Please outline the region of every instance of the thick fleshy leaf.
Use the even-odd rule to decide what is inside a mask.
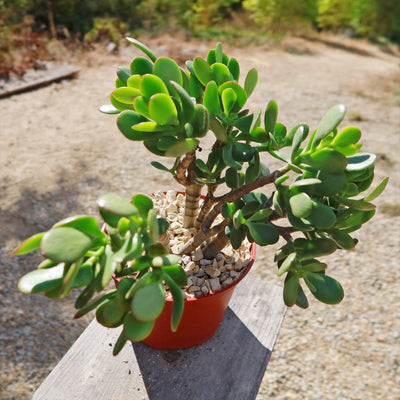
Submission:
[[[235,106],[232,111],[233,112],[239,112],[245,104],[247,100],[247,95],[245,91],[241,86],[236,83],[232,81],[228,81],[230,82],[226,82],[219,86],[218,91],[219,94],[221,95],[223,91],[229,88],[233,89],[237,97],[236,105]]]
[[[106,327],[110,327],[111,328],[116,327],[122,324],[125,312],[119,308],[114,299],[110,299],[105,301],[99,305],[96,311],[96,318],[98,322],[102,325]]]
[[[352,238],[349,234],[342,230],[337,229],[330,232],[329,231],[329,236],[337,243],[338,247],[343,248],[341,249],[349,250],[354,248],[357,242],[356,240]]]
[[[179,123],[177,110],[175,105],[173,101],[170,96],[165,94],[160,93],[152,96],[149,102],[149,112],[150,118],[157,122],[158,124],[163,125],[176,125]]]
[[[186,286],[187,282],[187,277],[186,273],[181,266],[177,265],[174,265],[170,266],[166,266],[162,267],[162,271],[170,276],[176,283],[178,285],[182,287]]]
[[[134,108],[137,113],[146,118],[150,118],[148,107],[149,99],[142,97],[144,96],[140,96],[136,98],[135,99],[133,105]]]
[[[148,214],[149,210],[153,208],[153,204],[152,200],[149,196],[142,194],[137,194],[132,197],[132,204],[138,209],[139,213],[142,217],[146,217]]]
[[[23,276],[18,282],[18,288],[21,292],[26,294],[37,293],[37,292],[50,290],[61,283],[64,271],[64,264],[62,263],[51,268],[43,269],[38,269],[30,272]]]
[[[321,256],[328,255],[334,252],[337,248],[336,244],[333,240],[329,239],[316,239],[310,240],[302,238],[299,238],[294,240],[294,245],[300,259],[304,260]]]
[[[292,253],[288,255],[280,267],[278,271],[278,276],[282,276],[285,273],[295,264],[296,258],[296,253]]]
[[[312,210],[314,202],[312,200],[306,193],[300,193],[298,194],[293,196],[289,199],[289,203],[294,216],[298,218],[305,218],[309,216]]]
[[[274,134],[275,130],[275,126],[277,121],[278,111],[278,106],[276,102],[277,101],[271,100],[268,104],[265,112],[264,119],[265,128],[266,132],[270,132],[270,133]]]
[[[313,202],[310,214],[306,217],[305,217],[307,221],[311,223],[315,228],[320,229],[327,229],[332,228],[336,221],[336,216],[333,210],[328,206],[319,202]]]
[[[109,114],[111,115],[120,113],[120,110],[112,105],[113,104],[107,104],[100,106],[99,111],[105,114]]]
[[[181,71],[179,67],[176,62],[171,59],[167,57],[164,57],[157,59],[154,65],[153,73],[162,79],[168,88],[170,85],[170,81],[175,82],[181,85],[183,84]]]
[[[335,150],[331,149],[323,149],[315,152],[308,156],[301,156],[300,160],[313,167],[326,173],[334,174],[342,172],[346,169],[347,163],[347,158],[341,153]]]
[[[79,305],[79,307],[76,303],[75,306],[79,310],[75,313],[74,318],[79,318],[84,315],[93,310],[98,306],[107,300],[112,299],[114,298],[117,291],[116,289],[112,289],[106,293],[98,296],[90,301],[89,303],[83,305]]]
[[[341,147],[342,146],[353,145],[357,143],[360,139],[361,137],[361,133],[360,129],[356,127],[350,126],[351,127],[347,127],[340,132],[336,135],[332,142],[332,145],[336,148],[337,146]]]
[[[347,199],[344,198],[340,200],[342,204],[344,204],[356,210],[367,211],[375,210],[376,206],[373,204],[363,200],[359,200]]]
[[[125,104],[129,104],[129,105],[133,104],[135,98],[141,95],[140,91],[137,89],[130,87],[120,87],[122,88],[117,88],[112,94],[113,97],[119,102]]]
[[[97,204],[99,208],[105,211],[114,215],[126,217],[139,214],[137,208],[125,199],[117,195],[111,193],[102,196],[98,199]]]
[[[177,265],[181,262],[181,257],[177,255],[173,254],[166,254],[168,255],[159,256],[154,258],[151,264],[155,267],[161,267],[168,266]]]
[[[299,276],[295,273],[291,273],[289,272],[286,277],[284,284],[284,288],[283,293],[284,301],[287,306],[290,307],[294,305],[296,301],[298,293],[299,281]]]
[[[237,98],[236,94],[233,89],[229,88],[226,88],[222,93],[221,97],[224,110],[225,114],[229,115],[230,112],[233,108],[237,100]]]
[[[314,296],[320,301],[327,304],[338,304],[342,300],[344,296],[344,292],[342,287],[339,282],[332,278],[324,274],[312,273],[307,275],[305,280],[311,291]]]
[[[18,248],[14,250],[14,254],[17,255],[22,255],[36,250],[39,249],[41,241],[45,233],[46,232],[42,232],[32,236],[23,242]]]
[[[239,162],[234,159],[232,151],[233,151],[233,144],[229,141],[227,144],[223,146],[222,150],[223,150],[222,154],[223,158],[223,160],[227,166],[229,166],[239,170],[242,168],[242,163]]]
[[[151,165],[156,168],[163,171],[170,172],[170,169],[162,164],[158,162],[154,161],[150,163],[152,164]]]
[[[131,75],[129,68],[121,66],[121,67],[118,68],[117,73],[118,78],[119,78],[125,87],[127,85],[127,81]]]
[[[258,245],[263,246],[276,243],[279,239],[279,235],[275,227],[270,224],[259,223],[255,222],[247,222],[246,225],[249,230],[250,234],[254,240]]]
[[[239,185],[239,176],[237,170],[231,167],[227,169],[225,175],[225,179],[226,185],[230,188],[234,189],[238,187]]]
[[[127,86],[130,87],[137,89],[139,89],[140,82],[141,76],[142,75],[135,74],[137,75],[132,75],[127,81]]]
[[[213,78],[217,85],[220,85],[225,82],[230,80],[231,79],[231,75],[229,70],[227,66],[221,63],[216,63],[211,66],[211,69],[213,73]]]
[[[199,144],[199,140],[195,139],[185,139],[177,142],[171,146],[166,150],[165,155],[168,157],[178,157],[190,152],[195,149],[198,145]]]
[[[210,114],[213,115],[217,116],[221,114],[221,107],[218,90],[218,86],[217,86],[216,82],[212,81],[208,83],[204,93],[203,103],[204,105],[207,109]]]
[[[184,121],[185,122],[192,120],[195,110],[195,106],[193,100],[184,88],[175,82],[171,82],[172,85],[178,93],[181,101]]]
[[[164,94],[169,95],[168,89],[162,79],[155,75],[151,74],[147,74],[142,77],[139,83],[140,91],[144,97],[150,99],[153,95],[161,93]]]
[[[346,169],[348,171],[357,171],[362,170],[370,166],[375,162],[376,156],[375,154],[369,153],[359,153],[354,155],[347,157],[347,161],[348,163]]]
[[[245,175],[245,179],[246,183],[250,183],[258,178],[260,174],[261,166],[259,154],[260,153],[256,152],[247,169]]]
[[[347,180],[346,173],[342,172],[335,174],[331,174],[320,172],[318,175],[318,179],[320,179],[322,183],[312,186],[316,193],[326,196],[331,196],[338,193],[344,189],[346,185]]]
[[[150,335],[154,327],[154,321],[147,322],[143,322],[139,321],[135,318],[129,313],[127,313],[124,318],[123,322],[124,326],[124,330],[123,331],[127,338],[133,342],[138,342],[143,340]]]
[[[77,216],[70,217],[56,223],[52,228],[57,228],[62,226],[74,228],[88,235],[92,235],[101,238],[105,238],[106,236],[101,230],[98,225],[96,219],[90,216],[83,216],[79,215]]]
[[[258,73],[256,69],[254,68],[252,68],[248,73],[246,77],[244,85],[244,89],[248,98],[252,94],[257,84],[258,78]]]
[[[340,228],[347,229],[356,226],[360,226],[368,221],[372,218],[375,213],[375,210],[368,211],[364,211],[354,210],[350,208],[339,214],[337,218],[337,222],[335,226],[336,228]]]
[[[128,338],[126,335],[124,330],[122,330],[114,346],[113,351],[113,355],[116,356],[117,356],[125,345],[128,340]]]
[[[305,130],[304,126],[300,125],[295,132],[293,137],[291,153],[291,161],[294,162],[301,144],[302,142],[306,137],[308,133],[308,130]]]
[[[240,74],[240,67],[238,62],[236,58],[232,57],[231,57],[228,63],[228,67],[232,76],[234,80],[234,81],[238,82]],[[248,95],[249,97],[249,94]]]
[[[175,280],[170,277],[169,274],[164,274],[165,281],[168,286],[173,297],[173,306],[171,318],[171,329],[174,333],[178,327],[183,313],[184,307],[184,299],[181,288],[175,282]]]
[[[154,62],[157,58],[155,54],[145,45],[136,39],[129,37],[125,38],[131,43],[134,45],[144,53]]]
[[[385,178],[368,196],[366,196],[364,200],[367,201],[371,201],[378,197],[384,190],[389,180],[389,178]]]
[[[152,282],[137,291],[134,296],[131,303],[131,310],[134,317],[138,320],[142,322],[150,322],[155,320],[161,313],[164,307],[165,303],[165,294],[162,286],[160,282]]]
[[[342,103],[331,108],[324,116],[321,120],[319,125],[315,133],[312,138],[312,145],[314,149],[317,146],[319,142],[336,128],[344,118],[346,112],[346,108]]]
[[[151,74],[153,69],[153,63],[148,59],[144,57],[135,57],[132,62],[130,66],[130,70],[133,76],[134,75],[139,75],[141,76],[147,74]]]
[[[318,184],[322,183],[321,182],[321,180],[317,178],[304,178],[306,179],[301,179],[296,181],[288,187],[291,189],[295,188],[296,187],[310,186]]]
[[[156,243],[159,237],[159,227],[157,219],[157,216],[154,210],[150,209],[148,212],[147,218],[149,231],[151,240],[152,240],[152,243]]]
[[[193,61],[193,69],[197,78],[199,81],[203,86],[207,86],[208,83],[213,80],[213,72],[211,68],[208,63],[199,57],[196,57]]]
[[[59,228],[52,229],[45,233],[40,244],[41,253],[48,258],[54,261],[61,262],[74,262],[84,256],[87,251],[92,247],[93,243],[92,239],[87,235],[76,229],[68,227],[61,227]]]

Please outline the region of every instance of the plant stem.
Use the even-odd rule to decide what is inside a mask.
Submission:
[[[194,227],[196,222],[196,218],[198,214],[199,202],[202,186],[197,184],[186,186],[185,202],[184,213],[184,217],[183,224],[184,228],[190,228]]]

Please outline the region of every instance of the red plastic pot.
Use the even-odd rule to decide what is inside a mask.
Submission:
[[[163,350],[169,350],[194,346],[202,343],[211,338],[218,328],[222,320],[236,286],[246,275],[254,263],[256,251],[256,246],[253,242],[251,246],[251,255],[250,262],[243,274],[231,285],[217,292],[202,297],[196,298],[186,296],[184,309],[181,321],[176,332],[172,332],[170,328],[170,323],[173,303],[172,298],[167,298],[164,309],[160,316],[156,320],[152,333],[143,342],[152,347]]]

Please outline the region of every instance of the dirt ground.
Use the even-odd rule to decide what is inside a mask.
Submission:
[[[340,253],[329,259],[331,274],[342,282],[347,296],[339,306],[326,306],[312,301],[309,310],[289,309],[257,399],[372,400],[400,399],[400,166],[398,157],[400,144],[400,57],[394,48],[392,53],[365,42],[335,37],[326,42],[302,39],[287,39],[278,46],[264,45],[235,48],[227,45],[224,50],[240,60],[243,76],[253,65],[259,70],[260,84],[248,102],[251,108],[265,108],[268,100],[275,99],[279,105],[279,121],[290,127],[299,122],[307,122],[313,130],[325,112],[336,103],[344,103],[349,111],[342,126],[357,125],[362,129],[364,148],[378,154],[376,169],[377,182],[390,175],[390,183],[383,196],[375,201],[378,206],[377,216],[357,236],[360,241],[355,251],[346,254]],[[132,194],[176,187],[172,179],[150,166],[151,156],[141,145],[126,140],[117,130],[114,117],[100,114],[97,107],[106,102],[113,87],[116,67],[127,64],[138,51],[133,47],[122,47],[118,54],[109,55],[101,47],[89,53],[68,54],[69,62],[81,68],[78,78],[0,100],[0,269],[3,278],[0,282],[0,400],[28,399],[88,324],[92,316],[76,321],[72,320],[74,295],[53,303],[41,296],[23,296],[16,289],[17,279],[32,268],[38,256],[13,257],[12,249],[26,237],[49,227],[59,219],[75,214],[96,213],[95,201],[102,193],[113,192],[129,198]],[[158,55],[173,55],[180,61],[191,58],[199,52],[203,55],[216,44],[189,40],[180,45],[177,38],[163,37],[146,41]],[[281,285],[272,263],[273,249],[260,249],[252,274]]]

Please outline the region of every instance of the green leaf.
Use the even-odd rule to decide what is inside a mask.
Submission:
[[[101,267],[101,271],[99,284],[102,289],[106,287],[108,285],[117,266],[116,257],[116,253],[113,253],[113,252],[110,245],[108,245],[105,250],[105,252],[100,262]]]
[[[357,242],[355,239],[351,238],[351,236],[343,230],[336,229],[329,232],[329,236],[337,243],[338,247],[347,250],[349,250],[354,248]]]
[[[78,215],[78,216],[69,217],[56,223],[53,228],[65,227],[69,227],[74,228],[88,235],[92,235],[101,238],[107,238],[107,235],[101,231],[95,218],[88,216],[82,216]]]
[[[357,171],[365,169],[374,164],[376,157],[376,155],[371,153],[359,153],[354,155],[347,157],[347,165],[346,170],[349,171]]]
[[[315,148],[321,140],[334,130],[340,123],[343,119],[346,112],[346,108],[342,103],[331,108],[324,116],[321,120],[319,125],[312,138],[312,147]]]
[[[156,168],[163,171],[170,172],[170,169],[165,166],[162,164],[158,162],[154,161],[150,163],[152,164],[151,165]]]
[[[14,250],[14,254],[17,255],[22,255],[36,250],[40,248],[40,244],[42,239],[46,232],[42,232],[32,236],[23,242],[18,248]]]
[[[292,253],[288,255],[280,267],[278,271],[278,276],[281,276],[291,268],[295,263],[297,254],[296,253]]]
[[[132,300],[131,307],[132,314],[138,321],[143,322],[149,322],[153,321],[160,315],[164,308],[165,302],[165,296],[163,288],[160,282],[151,282],[136,292]]]
[[[35,293],[49,290],[57,286],[61,283],[64,271],[64,264],[62,263],[51,268],[41,269],[34,270],[22,276],[18,282],[18,288],[22,293],[27,294]]]
[[[253,159],[249,162],[249,166],[246,171],[245,175],[245,179],[246,183],[248,183],[252,182],[258,178],[260,174],[261,166],[260,161],[260,157],[258,152],[255,152]]]
[[[249,222],[249,220],[246,224],[247,227],[251,236],[258,245],[263,246],[276,243],[279,239],[279,235],[275,227],[270,224],[259,223],[255,222]]]
[[[226,165],[234,168],[239,171],[242,167],[242,163],[239,162],[234,159],[232,154],[233,148],[233,144],[229,141],[227,144],[222,147],[222,158]]]
[[[204,93],[203,103],[206,108],[211,115],[213,115],[217,116],[221,114],[221,106],[219,98],[218,87],[216,83],[217,82],[212,81],[208,83]]]
[[[117,195],[111,193],[102,196],[98,199],[97,204],[100,209],[105,211],[108,213],[118,216],[128,217],[134,215],[138,214],[137,208],[125,199]]]
[[[130,70],[129,68],[125,67],[119,67],[117,71],[117,75],[125,87],[127,85],[127,81],[131,75]]]
[[[295,273],[288,273],[285,280],[284,284],[284,288],[283,295],[285,304],[289,307],[293,306],[297,300],[299,284],[299,278],[297,274]]]
[[[247,100],[247,95],[245,91],[241,86],[236,83],[232,81],[228,81],[230,82],[226,82],[219,86],[218,91],[220,95],[222,94],[224,90],[229,89],[227,88],[233,89],[237,97],[237,100],[232,112],[239,112],[245,104]]]
[[[184,309],[184,298],[181,289],[169,275],[170,274],[164,274],[165,281],[168,286],[173,297],[173,306],[171,318],[171,328],[172,332],[176,332],[180,322]]]
[[[181,86],[175,82],[171,82],[172,85],[178,93],[181,101],[184,121],[185,122],[191,121],[194,115],[195,111],[195,106],[192,99],[185,89]]]
[[[128,338],[126,335],[124,330],[122,330],[114,346],[113,351],[113,355],[116,356],[117,356],[125,345],[128,339]]]
[[[361,137],[361,133],[360,129],[356,127],[350,126],[351,127],[347,127],[337,134],[334,138],[332,142],[332,144],[335,148],[349,145],[353,145],[357,143],[360,139]]]
[[[237,170],[234,168],[231,167],[227,169],[225,175],[225,181],[228,187],[234,189],[238,187],[239,185],[239,176]]]
[[[132,62],[130,66],[130,71],[132,75],[138,75],[142,76],[146,74],[151,74],[153,70],[153,63],[148,59],[144,57],[135,57]]]
[[[139,89],[139,84],[141,77],[141,75],[135,74],[137,75],[132,75],[132,76],[128,78],[127,82],[127,86],[130,87],[137,89]]]
[[[181,85],[183,84],[182,76],[181,71],[177,63],[171,59],[167,57],[163,57],[156,60],[154,67],[152,72],[163,80],[167,87],[171,88],[171,81]]]
[[[72,288],[76,278],[78,275],[81,266],[82,260],[78,260],[77,262],[71,264],[67,270],[65,272],[62,281],[59,294],[59,297],[62,298],[69,294]]]
[[[339,282],[332,278],[323,274],[315,273],[311,273],[307,275],[306,282],[315,298],[324,303],[329,304],[336,304],[340,303],[344,296],[343,289]],[[314,290],[310,289],[313,288]]]
[[[53,261],[62,262],[74,262],[84,256],[87,251],[92,247],[93,241],[89,236],[73,228],[67,227],[62,227],[58,228],[52,229],[45,233],[42,239],[40,247],[42,254]]]
[[[337,228],[342,228],[346,229],[350,228],[354,226],[359,226],[365,223],[372,218],[375,213],[375,210],[367,211],[363,211],[348,209],[341,213],[337,217],[337,222],[335,226]]]
[[[164,94],[169,95],[168,90],[162,79],[155,75],[148,74],[143,76],[140,80],[139,85],[140,91],[144,97],[150,99],[153,95],[158,94]]]
[[[134,101],[135,98],[141,95],[140,91],[137,89],[129,87],[122,87],[113,91],[112,95],[114,99],[121,103],[126,104],[132,105]]]
[[[292,196],[289,200],[289,202],[293,215],[297,217],[298,218],[305,218],[309,216],[312,210],[314,201],[313,203],[312,199],[305,193],[299,193],[299,194]]]
[[[152,242],[153,243],[157,242],[157,241],[159,237],[159,227],[157,219],[157,215],[153,209],[149,209],[148,214],[147,220],[148,220],[149,231]]]
[[[223,143],[226,143],[228,139],[227,132],[225,128],[223,126],[216,118],[212,117],[211,117],[209,121],[210,127],[217,139]]]
[[[166,254],[168,255],[159,256],[154,258],[151,264],[155,267],[160,267],[177,265],[181,262],[181,257],[177,255],[173,254]]]
[[[294,245],[297,252],[300,260],[304,260],[321,256],[328,255],[334,252],[337,248],[336,244],[333,240],[324,238],[310,240],[302,238],[299,238],[294,240]]]
[[[301,156],[300,160],[313,167],[326,173],[333,174],[342,172],[346,169],[347,163],[347,158],[341,153],[335,150],[331,149],[323,149],[315,152],[308,156]]]
[[[125,137],[131,140],[142,140],[142,136],[132,129],[132,126],[136,125],[146,120],[140,115],[136,112],[131,110],[126,110],[121,113],[117,119],[117,123],[118,127]]]
[[[371,201],[378,197],[383,191],[385,188],[389,180],[389,178],[387,177],[367,196],[363,199],[366,201]]]
[[[185,287],[187,284],[187,277],[186,273],[181,266],[177,265],[174,265],[170,266],[166,266],[162,267],[162,271],[170,276],[176,283],[178,285],[181,287]]]
[[[96,318],[99,323],[103,326],[113,328],[119,326],[123,323],[123,319],[125,315],[125,312],[119,308],[114,299],[110,299],[105,301],[99,305],[96,311]]]
[[[143,322],[139,321],[135,318],[129,313],[127,313],[124,318],[123,322],[124,326],[124,330],[123,331],[127,338],[133,342],[138,342],[143,340],[150,335],[154,327],[154,321],[147,322]]]
[[[165,155],[168,157],[179,157],[194,150],[198,146],[199,142],[199,140],[195,139],[185,139],[179,141],[175,143],[166,150]]]
[[[99,296],[94,299],[87,304],[76,308],[79,308],[77,312],[75,313],[74,318],[76,319],[86,314],[107,300],[114,298],[117,291],[117,289],[112,289],[106,293]]]
[[[105,114],[109,114],[111,115],[120,113],[120,110],[112,105],[113,104],[107,104],[100,106],[99,111]]]
[[[304,309],[308,308],[309,304],[306,296],[300,284],[299,284],[297,297],[296,301],[296,305]]]
[[[294,162],[301,144],[302,142],[306,137],[308,133],[308,130],[305,130],[304,126],[300,125],[296,131],[295,131],[292,144],[291,155],[291,161]]]
[[[314,186],[313,187],[316,193],[326,196],[331,196],[338,193],[344,189],[346,185],[347,179],[346,175],[343,171],[335,174],[330,174],[323,172],[319,172],[318,177],[321,181],[321,183]]]
[[[265,128],[266,132],[270,132],[270,133],[274,134],[275,130],[275,126],[277,121],[278,111],[278,106],[276,102],[277,101],[271,100],[268,104],[265,112],[264,119]]]
[[[134,101],[134,108],[136,112],[147,119],[150,118],[148,107],[149,99],[144,98],[143,96],[138,96]]]
[[[228,67],[232,76],[234,81],[237,82],[238,82],[240,74],[240,67],[238,62],[236,58],[232,57],[231,57],[228,63]]]
[[[328,229],[334,226],[336,222],[336,216],[333,210],[328,206],[319,202],[313,202],[310,214],[305,219],[312,224],[316,229],[321,229],[323,230]]]
[[[236,102],[237,98],[236,94],[234,90],[230,88],[228,88],[223,91],[221,96],[222,100],[222,102],[225,114],[229,115],[230,112],[234,106]]]
[[[310,186],[318,184],[322,183],[321,182],[321,180],[317,178],[306,178],[302,179],[299,179],[289,186],[289,189],[293,189],[297,187]]]
[[[343,198],[341,198],[340,201],[341,203],[346,205],[356,210],[367,211],[375,210],[375,205],[366,201],[360,200],[355,200]]]
[[[258,73],[256,69],[254,68],[252,68],[248,73],[246,77],[244,85],[244,89],[248,98],[252,94],[257,84],[258,78]]]
[[[134,45],[144,53],[154,62],[157,58],[153,52],[145,45],[139,41],[131,37],[127,37],[126,39],[131,43]]]
[[[148,214],[149,210],[153,208],[153,204],[152,200],[149,196],[142,194],[137,194],[132,197],[132,203],[137,209],[142,217],[142,218],[146,218]]]
[[[231,76],[230,77],[230,72],[227,66],[221,63],[218,63],[218,62],[211,65],[211,70],[213,74],[213,79],[217,84],[218,86],[230,80]]]
[[[149,102],[149,112],[150,118],[157,122],[158,124],[163,125],[179,125],[178,113],[175,105],[173,101],[170,96],[165,94],[160,93],[152,96]]]
[[[201,84],[205,87],[207,86],[209,82],[213,80],[213,72],[211,68],[208,63],[199,57],[196,57],[193,61],[193,69],[197,78]]]
[[[204,137],[209,129],[209,123],[212,121],[209,121],[209,115],[207,111],[203,105],[199,104],[198,104],[196,105],[195,105],[193,118],[191,122],[191,124],[193,128],[194,136],[197,137]]]

